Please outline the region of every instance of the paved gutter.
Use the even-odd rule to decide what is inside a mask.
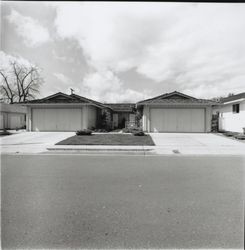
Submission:
[[[122,146],[94,145],[56,145],[48,147],[47,146],[47,150],[50,151],[75,151],[84,152],[82,151],[91,152],[147,152],[151,151],[155,149],[155,146]]]
[[[236,155],[245,156],[245,152],[243,148],[240,148],[232,146],[222,146],[218,148],[214,146],[210,147],[200,146],[179,146],[174,145],[168,146],[108,146],[92,145],[94,146],[88,145],[57,145],[53,146],[47,147],[47,153],[70,153],[93,154],[125,154],[130,155],[134,154],[145,155],[174,155],[178,156],[187,155]]]

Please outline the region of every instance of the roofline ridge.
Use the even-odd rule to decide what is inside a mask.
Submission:
[[[166,97],[176,94],[176,93],[182,96],[187,97],[191,99],[195,99],[198,100],[197,98],[190,96],[175,90],[176,91],[173,91],[169,93],[162,94],[158,96],[156,96],[152,98],[147,99],[137,102],[138,103],[139,103],[152,100],[154,99],[158,99],[162,97]]]

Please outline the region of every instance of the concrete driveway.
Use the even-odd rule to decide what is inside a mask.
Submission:
[[[2,153],[17,153],[15,152],[24,153],[39,153],[46,152],[48,147],[52,146],[56,143],[67,138],[68,137],[75,135],[75,132],[22,132],[22,133],[6,136],[0,138],[1,150]]]
[[[241,155],[245,155],[245,143],[227,138],[223,136],[218,134],[208,133],[150,133],[151,136],[156,146],[156,150],[155,150],[157,154],[170,154],[174,152],[177,154],[214,154]]]
[[[153,149],[153,151],[143,152],[142,155],[162,154],[175,155],[211,155],[209,154],[218,155],[245,155],[245,143],[230,139],[217,134],[191,133],[150,133],[151,136],[156,146],[140,146],[146,149],[148,148]],[[50,152],[46,148],[51,148],[58,142],[74,135],[75,135],[75,132],[24,132],[8,136],[0,137],[1,153],[37,153]],[[130,151],[139,148],[136,146],[91,146],[93,153],[97,153],[102,147],[106,153],[109,153],[111,148],[114,147],[125,150],[130,149]],[[80,146],[81,150],[80,153],[84,153],[83,149],[90,146]],[[128,154],[130,153],[125,151],[124,154]],[[79,148],[79,146],[71,146],[75,147]],[[88,154],[88,151],[84,152]]]

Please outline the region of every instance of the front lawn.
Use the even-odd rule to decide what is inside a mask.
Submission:
[[[56,145],[118,145],[131,146],[129,145],[136,146],[142,146],[144,145],[153,146],[155,145],[150,135],[140,136],[135,136],[131,134],[94,134],[87,136],[88,135],[80,136],[75,135],[57,143]]]

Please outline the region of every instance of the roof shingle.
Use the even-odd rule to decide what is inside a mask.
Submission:
[[[57,93],[41,99],[30,100],[25,102],[21,102],[24,104],[43,104],[48,103],[46,104],[59,103],[85,103],[94,105],[98,106],[102,108],[108,108],[108,107],[99,102],[74,94],[68,95],[64,93],[60,92]]]
[[[134,108],[135,108],[135,104],[133,103],[106,103],[105,105],[111,108],[113,111],[118,112],[133,112]]]
[[[221,98],[220,102],[223,103],[237,100],[243,98],[245,98],[245,92],[240,93],[235,95],[228,96],[230,97]]]
[[[202,99],[198,99],[191,96],[186,95],[182,93],[175,91],[173,92],[164,94],[153,98],[141,101],[137,103],[138,105],[151,104],[179,104],[198,105],[205,105],[203,104],[209,105],[213,105],[217,103],[215,102],[210,100]]]

